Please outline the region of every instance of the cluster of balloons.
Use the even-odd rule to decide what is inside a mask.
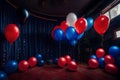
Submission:
[[[62,68],[66,66],[67,64],[68,66],[67,65],[68,69],[68,70],[73,71],[77,71],[78,66],[76,62],[71,59],[70,55],[66,55],[65,57],[60,57],[58,60],[58,66]]]
[[[20,61],[18,65],[18,69],[21,71],[25,71],[28,70],[29,66],[32,67],[36,66],[38,63],[39,66],[43,66],[44,64],[44,60],[42,60],[42,55],[40,54],[36,54],[36,56],[35,57],[31,57],[27,60],[29,61],[24,60]]]
[[[77,40],[81,39],[83,36],[85,31],[87,31],[92,28],[92,27],[94,23],[93,19],[89,17],[89,18],[86,19],[82,17],[78,19],[77,18],[76,14],[74,13],[69,13],[66,18],[66,21],[62,21],[60,25],[59,26],[55,26],[52,31],[51,34],[52,38],[57,41],[68,40],[71,45],[73,46],[77,44]]]
[[[99,68],[97,67],[105,68],[106,71],[112,74],[114,74],[118,72],[118,68],[119,66],[120,67],[119,63],[120,65],[120,56],[117,55],[120,55],[120,48],[117,46],[111,46],[109,49],[109,54],[105,55],[105,53],[104,49],[100,48],[96,50],[96,55],[91,55],[88,64],[89,62],[89,67],[92,68]],[[117,64],[118,66],[118,67],[116,66]]]

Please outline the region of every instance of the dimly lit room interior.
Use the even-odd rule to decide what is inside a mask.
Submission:
[[[0,80],[120,80],[120,22],[120,0],[0,0]]]

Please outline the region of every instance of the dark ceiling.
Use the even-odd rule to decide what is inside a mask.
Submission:
[[[57,16],[57,18],[64,17],[70,12],[74,12],[75,13],[79,16],[89,15],[91,13],[96,10],[100,10],[102,9],[114,0],[5,0],[8,2],[17,7],[24,7],[30,10],[32,14],[42,17],[46,17],[47,15],[47,18],[52,17],[56,18]]]

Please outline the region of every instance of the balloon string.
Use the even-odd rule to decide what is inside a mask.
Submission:
[[[102,37],[101,46],[102,47],[104,47],[104,43],[103,45],[104,41],[104,35],[100,36]]]

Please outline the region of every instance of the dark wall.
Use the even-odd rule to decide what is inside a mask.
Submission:
[[[84,37],[80,40],[79,40],[77,45],[75,46],[70,46],[68,43],[64,42],[59,43],[54,41],[51,37],[50,35],[51,31],[55,25],[57,25],[61,22],[55,22],[47,21],[31,16],[25,25],[21,25],[18,20],[16,13],[16,10],[3,0],[1,0],[0,3],[0,65],[4,64],[6,61],[11,60],[18,60],[27,59],[31,56],[33,56],[38,53],[44,54],[43,55],[44,59],[46,60],[50,58],[55,57],[63,56],[67,54],[69,54],[75,59],[78,61],[83,62],[87,62],[90,55],[91,54],[95,53],[96,49],[100,47],[106,48],[105,49],[107,54],[109,46],[116,44],[118,45],[119,41],[120,40],[115,41],[114,38],[114,33],[113,35],[114,30],[112,29],[115,29],[119,27],[120,25],[118,25],[115,19],[112,21],[110,27],[106,33],[104,37],[104,46],[101,46],[102,40],[101,41],[101,36],[96,33],[94,29],[92,29],[89,31],[85,33]],[[20,36],[17,40],[13,45],[10,45],[6,40],[4,36],[4,30],[6,25],[11,23],[14,23],[18,25],[20,29]],[[117,21],[120,21],[120,19],[118,16]]]

